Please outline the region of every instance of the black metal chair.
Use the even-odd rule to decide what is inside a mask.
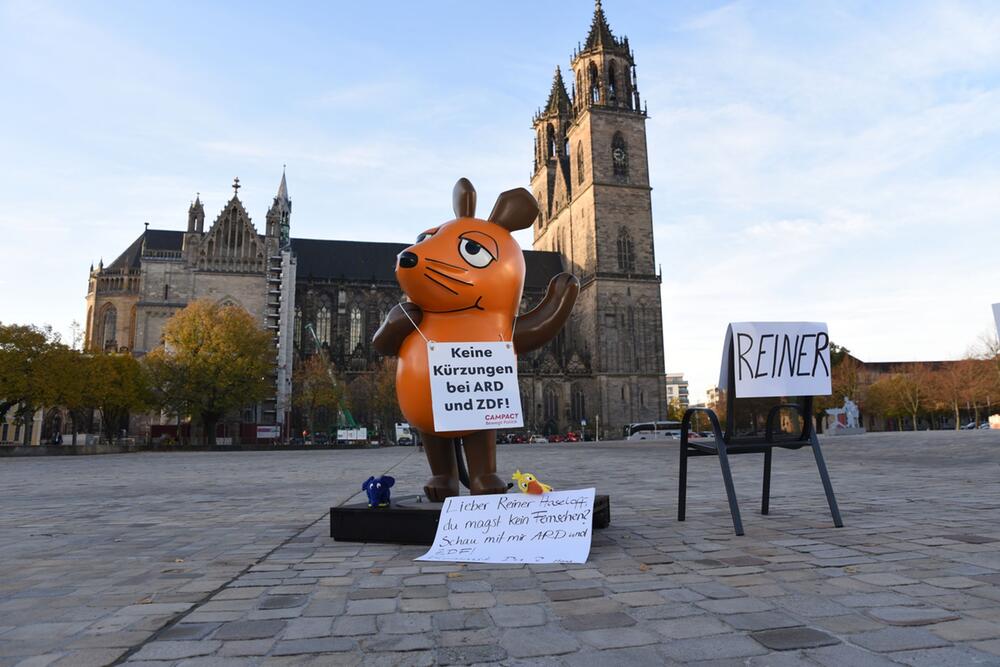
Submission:
[[[681,432],[679,481],[678,520],[684,522],[686,513],[687,475],[688,457],[718,456],[736,535],[744,535],[742,523],[731,472],[729,455],[763,453],[764,461],[761,514],[767,515],[769,511],[770,479],[773,448],[799,449],[807,445],[811,446],[835,526],[843,527],[842,521],[813,423],[813,396],[801,397],[800,403],[784,403],[773,406],[768,412],[764,436],[751,436],[737,437],[735,429],[735,377],[733,364],[734,354],[730,348],[726,401],[726,432],[722,431],[718,417],[713,410],[706,408],[689,408],[683,416]],[[797,438],[775,440],[774,421],[785,409],[800,414],[803,426]],[[698,413],[707,414],[712,426],[714,439],[689,439],[692,416]],[[751,395],[738,398],[756,398]]]

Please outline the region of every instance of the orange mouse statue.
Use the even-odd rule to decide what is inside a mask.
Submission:
[[[496,473],[496,430],[435,432],[426,341],[445,342],[492,342],[513,340],[515,354],[539,348],[554,337],[568,319],[579,292],[579,280],[567,272],[552,277],[543,300],[531,311],[518,315],[526,273],[523,252],[511,233],[531,226],[538,214],[537,201],[523,188],[502,192],[487,220],[475,218],[476,193],[471,183],[462,177],[453,189],[453,206],[456,218],[419,234],[416,242],[397,256],[396,277],[408,301],[391,309],[372,341],[379,354],[397,357],[397,398],[404,417],[419,432],[432,473],[424,488],[427,497],[436,502],[459,494],[458,445],[460,441],[468,462],[469,488],[472,494],[506,493],[508,486]]]

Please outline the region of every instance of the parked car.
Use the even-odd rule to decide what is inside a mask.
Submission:
[[[312,437],[313,444],[318,445],[325,445],[329,444],[330,440],[328,434],[324,433],[315,433]]]
[[[549,441],[545,436],[537,435],[532,435],[528,440],[529,443],[548,443]]]
[[[558,434],[554,434],[547,437],[548,441],[554,443],[560,443],[564,441],[564,437]]]
[[[404,446],[412,446],[414,443],[413,439],[409,436],[402,436],[397,439],[397,445]]]
[[[987,430],[991,428],[990,424],[988,422],[981,424],[979,427],[980,430]]]
[[[509,437],[508,442],[518,444],[523,444],[527,442],[527,439],[525,435],[519,433],[515,433]]]
[[[976,423],[977,422],[969,422],[961,427],[963,431],[964,430],[973,430],[979,428]]]
[[[568,443],[573,442],[579,442],[580,438],[577,433],[572,432],[568,432],[564,437],[564,441]]]

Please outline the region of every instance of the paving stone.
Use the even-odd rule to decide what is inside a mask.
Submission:
[[[255,620],[224,623],[215,633],[212,638],[225,641],[266,638],[277,636],[286,626],[286,622],[279,620]]]
[[[755,631],[800,626],[801,622],[779,611],[763,611],[740,614],[726,615],[721,618],[725,623],[739,630]]]
[[[809,659],[799,652],[787,651],[789,652],[778,652],[760,656],[754,656],[745,662],[745,667],[816,667],[816,663]]]
[[[949,642],[923,629],[911,628],[892,627],[879,630],[852,635],[851,642],[869,650],[880,652],[902,651],[947,646]]]
[[[695,602],[695,605],[713,613],[722,614],[731,614],[757,612],[770,610],[774,608],[774,605],[765,601],[747,597],[735,598],[707,600]]]
[[[782,651],[796,649],[814,648],[839,643],[840,640],[814,628],[802,627],[794,627],[760,631],[752,633],[751,637],[765,646],[773,650]]]
[[[969,647],[945,647],[941,648],[897,652],[887,655],[899,663],[916,667],[964,667],[972,665],[995,665],[1000,664],[996,657]]]
[[[304,605],[308,599],[306,595],[269,595],[260,600],[258,608],[263,610],[284,609],[299,607]]]
[[[473,593],[453,593],[448,596],[449,603],[453,609],[480,609],[492,607],[496,605],[496,600],[493,594],[489,592],[475,592]]]
[[[848,614],[839,616],[813,618],[809,619],[810,624],[832,632],[836,634],[850,634],[860,632],[882,629],[885,625],[861,614]]]
[[[701,660],[717,660],[729,658],[745,658],[756,655],[767,653],[766,649],[758,643],[747,637],[736,634],[728,634],[702,638],[682,639],[668,642],[661,647],[661,651],[668,657],[681,663],[688,664]]]
[[[561,657],[562,661],[569,667],[620,667],[624,665],[631,667],[663,667],[677,664],[667,660],[657,649],[652,647],[614,649],[595,651],[582,651]]]
[[[491,645],[471,646],[440,648],[435,651],[436,664],[447,665],[495,664],[506,659],[508,655],[503,647]]]
[[[394,612],[397,606],[397,600],[393,598],[379,598],[375,599],[350,600],[347,604],[346,614],[350,615],[365,615],[386,614]]]
[[[551,590],[545,591],[551,601],[562,601],[577,600],[586,598],[605,597],[605,590],[598,588],[588,587],[590,588],[584,588],[564,590]]]
[[[357,648],[357,642],[352,639],[340,637],[330,637],[283,641],[279,641],[272,650],[272,655],[280,656],[285,655],[295,655],[315,653],[330,653],[352,651]]]
[[[501,637],[500,644],[509,656],[516,658],[532,658],[546,656],[555,656],[576,651],[580,646],[579,642],[568,633],[551,628],[539,629],[520,629],[506,630]]]
[[[867,613],[876,620],[895,626],[917,626],[943,622],[960,618],[957,614],[943,609],[923,607],[884,607],[867,610]]]
[[[476,629],[493,626],[493,622],[485,612],[479,611],[454,610],[450,611],[442,612],[432,614],[432,624],[440,631],[448,630]]]
[[[400,635],[385,637],[379,637],[372,639],[365,640],[363,646],[366,651],[383,652],[405,652],[429,650],[435,648],[435,642],[431,637],[424,635]]]
[[[489,609],[489,614],[495,624],[500,627],[526,627],[544,625],[548,619],[542,606],[522,606],[500,606]]]
[[[933,633],[945,639],[953,641],[967,641],[993,639],[1000,638],[1000,624],[978,619],[967,618],[938,623],[928,628]]]
[[[899,663],[880,654],[871,652],[857,647],[843,644],[807,650],[803,653],[810,659],[824,667],[898,667]]]
[[[157,640],[189,640],[200,639],[207,636],[220,626],[216,623],[180,623],[164,630],[157,636]]]
[[[732,627],[710,615],[699,615],[655,622],[650,624],[658,633],[669,639],[681,639],[701,637],[732,632]]]
[[[145,645],[142,649],[132,656],[135,660],[174,660],[213,653],[222,645],[219,641],[200,640],[196,641],[155,641]]]
[[[583,642],[598,649],[610,649],[642,646],[656,644],[662,641],[661,637],[653,632],[636,628],[613,628],[582,631],[575,635]]]
[[[427,632],[431,631],[432,621],[431,617],[426,614],[414,613],[396,613],[377,617],[377,622],[380,633],[392,634],[405,634]]]
[[[235,657],[246,656],[263,656],[267,654],[276,642],[276,638],[266,638],[268,639],[246,640],[230,641],[224,642],[222,646],[218,651],[218,655]]]
[[[636,624],[635,619],[627,614],[619,612],[611,613],[579,615],[566,617],[561,620],[561,624],[563,628],[574,631],[591,630],[607,628],[616,628],[632,626]]]
[[[314,617],[310,618],[299,618],[289,621],[282,635],[282,639],[286,640],[330,636],[332,630],[333,618],[329,617]]]
[[[333,623],[332,632],[333,636],[356,636],[373,634],[377,632],[377,623],[375,615],[367,615],[365,616],[345,616],[335,619]]]
[[[128,649],[122,648],[107,648],[103,649],[89,649],[70,651],[50,664],[54,667],[102,667],[113,663],[126,653]]]

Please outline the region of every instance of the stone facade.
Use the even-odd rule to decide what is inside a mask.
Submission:
[[[598,3],[584,48],[573,55],[574,95],[569,95],[558,69],[545,108],[535,116],[536,146],[531,186],[542,211],[534,226],[534,250],[525,252],[527,272],[522,309],[528,309],[541,299],[550,278],[564,269],[580,277],[582,288],[575,311],[564,331],[546,347],[518,359],[526,430],[545,433],[600,429],[602,437],[615,437],[628,423],[666,418],[666,403],[659,276],[655,269],[644,111],[640,107],[633,57],[627,39],[615,38]],[[275,331],[277,398],[255,418],[266,423],[290,387],[292,362],[322,351],[350,381],[371,372],[378,360],[370,341],[386,312],[403,298],[393,274],[396,256],[406,245],[289,238],[290,202],[284,176],[260,236],[235,194],[207,232],[204,228],[205,211],[199,198],[189,208],[187,232],[147,230],[120,258],[91,272],[86,337],[93,348],[125,348],[141,355],[159,345],[165,320],[191,300],[204,298],[241,305]],[[428,221],[418,230],[441,221]]]
[[[614,37],[598,2],[587,40],[572,57],[573,95],[567,93],[561,70],[557,69],[546,105],[534,118],[536,137],[532,189],[542,209],[534,229],[534,248],[558,252],[567,268],[580,277],[583,289],[566,337],[570,351],[589,365],[590,377],[579,382],[587,398],[586,412],[600,418],[612,433],[619,433],[625,424],[666,417],[660,279],[655,269],[650,193],[645,133],[646,112],[641,108],[634,62],[627,40]]]

